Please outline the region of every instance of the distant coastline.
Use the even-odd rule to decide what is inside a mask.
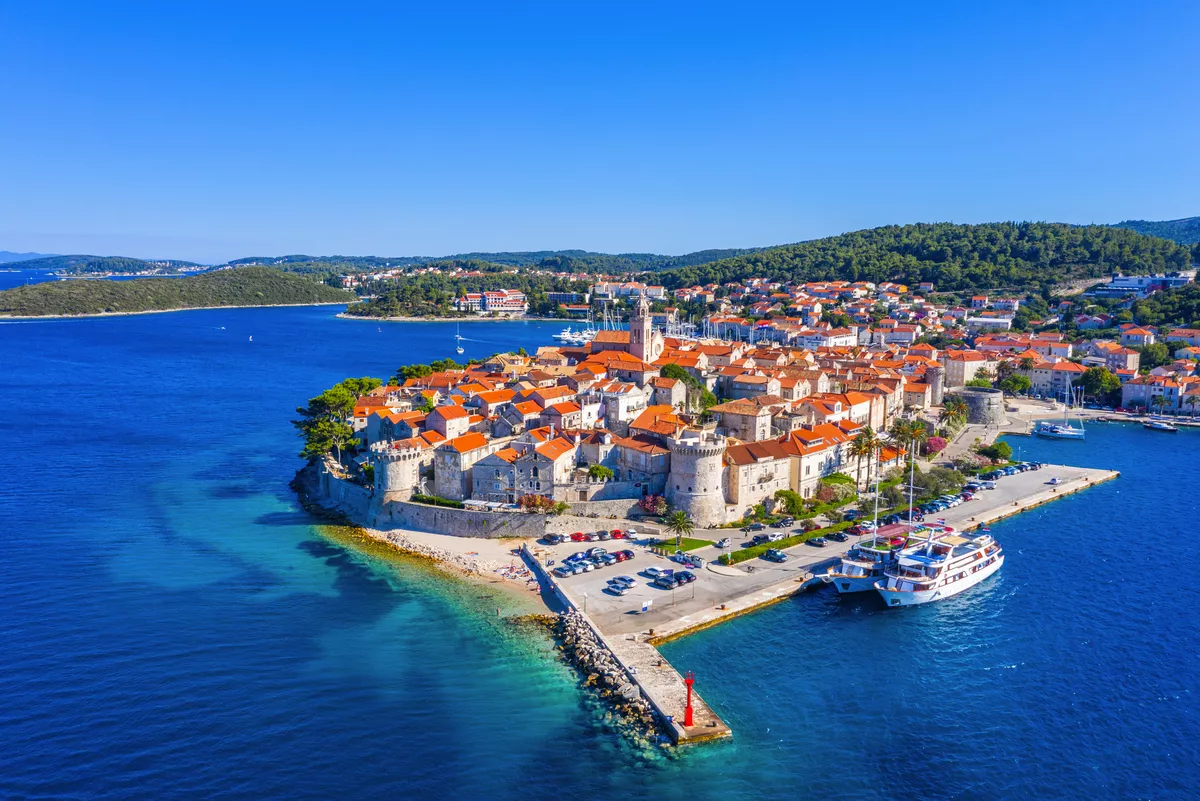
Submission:
[[[186,307],[177,308],[123,312],[106,312],[64,315],[9,315],[0,313],[0,320],[61,320],[158,314],[187,311],[226,309],[253,309],[316,306],[345,305],[344,301],[324,301],[326,302],[302,303],[222,305]]]
[[[485,322],[558,322],[569,323],[574,321],[564,318],[538,317],[498,317],[494,318],[473,316],[469,317],[396,316],[386,317],[376,317],[350,314],[343,312],[335,316],[344,319],[377,322]]]

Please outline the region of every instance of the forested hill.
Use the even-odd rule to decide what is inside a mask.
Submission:
[[[55,316],[142,312],[204,307],[293,305],[354,301],[354,294],[305,278],[262,267],[244,267],[179,278],[150,278],[122,281],[77,279],[28,285],[0,292],[0,315],[27,316]]]
[[[124,257],[105,257],[89,255],[66,255],[45,257],[5,264],[6,269],[28,269],[80,275],[113,273],[120,274],[154,273],[169,274],[177,272],[182,268],[199,268],[198,263],[176,260],[149,261],[140,259]]]
[[[1194,328],[1200,328],[1200,284],[1191,283],[1181,287],[1155,293],[1149,297],[1135,301],[1132,309],[1135,321],[1148,325]]]
[[[231,265],[256,264],[270,266],[290,272],[325,275],[452,262],[534,268],[560,272],[582,272],[610,274],[660,270],[696,265],[755,252],[755,249],[716,249],[674,256],[645,253],[608,254],[577,250],[514,252],[474,252],[442,257],[311,256],[298,254],[278,257],[254,257],[232,261]]]
[[[1144,234],[1169,239],[1182,244],[1193,244],[1200,243],[1200,216],[1164,221],[1130,220],[1117,223],[1114,227],[1129,229]]]
[[[529,313],[533,315],[545,315],[554,313],[559,305],[549,300],[547,292],[572,292],[585,293],[591,288],[588,281],[571,281],[562,276],[530,273],[524,270],[518,273],[497,271],[465,277],[432,273],[404,277],[380,284],[375,298],[347,307],[348,314],[367,317],[465,316],[454,309],[454,300],[469,292],[515,289],[525,293],[529,303]],[[472,267],[478,267],[481,263],[471,262]],[[437,264],[462,264],[437,262]]]
[[[1187,269],[1191,262],[1191,250],[1173,242],[1109,226],[1077,226],[1053,223],[995,223],[976,225],[939,223],[881,227],[775,248],[697,266],[664,271],[654,278],[669,288],[743,280],[755,277],[803,282],[821,280],[901,281],[910,285],[931,280],[938,292],[1006,288],[1033,291],[1071,279],[1107,276],[1115,272],[1144,273]]]

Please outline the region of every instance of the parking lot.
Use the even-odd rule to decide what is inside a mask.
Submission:
[[[626,633],[666,626],[779,583],[802,580],[807,574],[824,572],[827,565],[859,541],[871,539],[867,534],[839,543],[830,540],[823,549],[803,544],[786,549],[789,561],[777,564],[758,557],[728,568],[713,563],[724,550],[709,546],[691,552],[709,563],[702,569],[695,569],[696,581],[672,590],[653,586],[645,571],[648,567],[679,570],[689,568],[649,551],[651,537],[603,542],[570,542],[542,548],[557,567],[568,555],[601,546],[610,552],[628,548],[636,554],[631,560],[558,580],[606,633]],[[940,518],[959,530],[1010,511],[1012,507],[1053,490],[1050,480],[1057,478],[1063,486],[1099,476],[1107,471],[1047,464],[1043,469],[1003,477],[996,482],[996,489],[980,491],[973,500],[925,517],[928,523]],[[715,539],[726,536],[732,538],[735,551],[753,535],[734,530],[695,531],[693,537]],[[606,590],[609,580],[618,576],[629,576],[637,582],[625,595],[616,595]],[[772,532],[791,533],[788,529],[765,529]],[[649,612],[641,613],[644,603],[649,602]]]

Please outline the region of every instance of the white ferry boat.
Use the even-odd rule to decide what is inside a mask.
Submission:
[[[876,583],[875,588],[888,606],[904,606],[924,604],[956,595],[986,579],[1002,566],[1004,559],[1002,547],[988,534],[981,534],[971,539],[952,535],[936,540],[929,540],[899,556],[894,565],[885,570],[883,580]]]
[[[875,584],[883,578],[885,569],[912,541],[909,536],[915,528],[901,523],[877,529],[872,541],[860,543],[843,555],[839,566],[820,576],[824,583],[833,585],[840,595],[875,590]],[[934,536],[941,536],[936,531]]]

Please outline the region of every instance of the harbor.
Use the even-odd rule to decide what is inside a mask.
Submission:
[[[525,545],[523,552],[542,582],[588,623],[627,675],[657,711],[674,743],[682,745],[729,736],[734,733],[695,691],[692,695],[694,726],[686,727],[680,723],[688,712],[685,679],[659,652],[656,646],[824,585],[819,577],[855,545],[872,540],[870,535],[860,535],[819,548],[804,544],[785,549],[789,559],[781,564],[758,558],[726,567],[715,560],[727,550],[709,546],[689,552],[705,561],[696,581],[669,591],[653,586],[646,576],[647,567],[666,569],[679,566],[650,547],[650,539],[637,540],[633,559],[608,568],[560,579],[548,569],[591,543],[567,542],[556,545]],[[1046,465],[1039,470],[1009,475],[970,501],[939,513],[939,522],[960,532],[968,532],[1118,478],[1118,471],[1062,465]],[[694,538],[713,539],[734,535],[732,550],[747,544],[749,533],[728,529],[694,532]],[[622,573],[634,578],[637,583],[621,596],[607,591],[609,580]],[[629,546],[616,539],[606,544],[614,548]]]

